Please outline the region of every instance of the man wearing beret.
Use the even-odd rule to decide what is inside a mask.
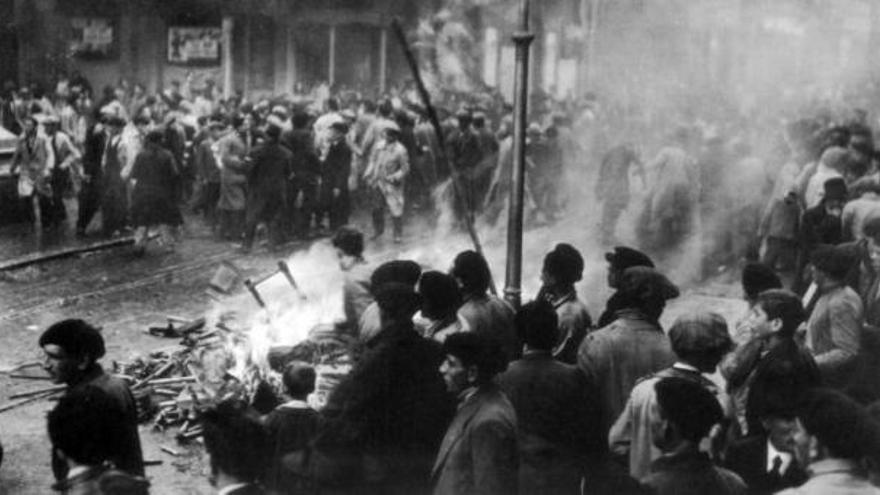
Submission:
[[[624,272],[620,281],[620,290],[624,308],[616,313],[616,318],[613,323],[586,336],[579,348],[577,362],[579,368],[598,385],[605,429],[609,428],[623,410],[631,391],[640,378],[668,367],[674,363],[675,357],[659,321],[667,300],[679,296],[679,290],[663,275],[651,268],[643,267],[631,267]]]
[[[97,388],[111,398],[119,407],[122,412],[123,425],[114,425],[113,431],[120,431],[111,448],[114,454],[110,457],[116,468],[136,476],[144,476],[144,465],[137,425],[137,408],[133,395],[124,381],[106,373],[96,361],[105,355],[104,341],[99,331],[83,320],[71,319],[58,322],[48,328],[40,337],[39,344],[46,356],[44,367],[55,383],[68,385],[67,394],[75,393],[88,388]],[[53,448],[52,465],[57,480],[64,479],[67,475],[66,463],[58,457]]]
[[[652,440],[652,434],[659,422],[655,385],[664,378],[675,378],[698,384],[713,394],[721,404],[727,403],[722,393],[704,374],[714,373],[719,362],[732,346],[726,322],[720,315],[713,313],[694,313],[679,317],[669,331],[669,339],[677,360],[673,365],[639,382],[633,389],[625,408],[611,429],[608,438],[613,454],[628,456],[630,476],[639,481],[649,474],[651,463],[662,454]]]
[[[622,274],[626,269],[634,266],[642,266],[653,268],[654,264],[648,256],[640,251],[627,247],[618,246],[614,248],[614,251],[605,254],[605,259],[609,262],[607,281],[610,288],[617,290],[619,287],[619,281]],[[615,318],[615,314],[618,310],[623,309],[623,297],[619,292],[615,292],[607,301],[606,306],[597,323],[597,328],[602,328],[613,322]]]
[[[820,295],[807,324],[807,346],[813,354],[820,371],[823,383],[827,386],[841,390],[850,386],[857,367],[857,359],[861,351],[862,327],[864,320],[864,311],[862,301],[857,293],[845,284],[846,275],[853,263],[853,259],[843,248],[830,246],[821,246],[814,251],[811,261],[813,277]]]

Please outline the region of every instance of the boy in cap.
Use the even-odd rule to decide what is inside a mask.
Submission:
[[[719,362],[732,346],[726,322],[720,315],[713,313],[695,313],[678,317],[669,332],[669,339],[677,360],[671,367],[656,373],[640,382],[634,387],[625,407],[609,433],[609,443],[615,455],[628,455],[630,476],[639,481],[649,474],[650,464],[662,454],[652,440],[652,432],[661,421],[657,413],[656,383],[667,378],[676,378],[697,384],[710,392],[722,405],[726,400],[715,385],[705,375],[714,373]]]
[[[715,466],[708,455],[700,450],[700,444],[714,426],[723,419],[723,410],[714,396],[701,385],[692,381],[678,378],[664,378],[654,385],[659,421],[652,431],[653,442],[663,454],[651,464],[651,472],[643,480],[644,484],[655,490],[656,495],[745,495],[749,493],[746,485],[740,477],[731,471]]]
[[[592,321],[586,306],[578,297],[574,284],[581,280],[584,266],[584,261],[580,253],[570,244],[560,243],[545,256],[541,277],[543,284],[536,299],[543,299],[550,303],[557,313],[558,323],[553,353],[557,360],[570,364],[575,364],[578,347],[591,326]]]
[[[811,260],[813,279],[818,288],[819,297],[807,323],[807,346],[813,354],[825,385],[842,391],[850,385],[858,364],[857,359],[861,351],[862,333],[862,326],[864,322],[864,312],[862,300],[856,292],[845,284],[845,278],[854,261],[843,248],[831,246],[820,246],[814,252]]]

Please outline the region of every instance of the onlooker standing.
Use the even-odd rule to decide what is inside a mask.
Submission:
[[[807,346],[813,354],[825,386],[842,390],[851,384],[853,376],[857,370],[858,358],[861,348],[863,316],[863,304],[857,293],[851,288],[845,285],[845,276],[854,262],[842,248],[822,246],[813,253],[812,261],[814,281],[817,285],[820,296],[807,323]]]
[[[112,116],[107,118],[106,124],[108,128],[107,144],[104,148],[101,163],[101,191],[102,195],[101,204],[102,228],[104,235],[108,237],[120,233],[125,228],[128,211],[128,199],[125,182],[122,176],[123,165],[122,142],[121,132],[126,122],[120,117]]]
[[[458,396],[459,402],[458,411],[447,431],[437,455],[432,472],[435,495],[458,495],[462,494],[505,495],[517,493],[518,475],[518,449],[516,412],[510,402],[493,380],[504,367],[497,344],[484,335],[473,333],[460,333],[449,336],[444,343],[446,359],[440,369],[448,391]]]
[[[723,417],[723,411],[715,397],[701,385],[692,381],[679,378],[664,378],[654,385],[660,422],[653,432],[654,442],[664,454],[651,464],[651,473],[642,481],[655,491],[656,495],[746,495],[749,490],[741,478],[731,471],[715,466],[707,454],[699,449],[700,443]]]
[[[144,254],[147,245],[149,227],[158,225],[162,242],[166,250],[173,251],[175,241],[172,229],[182,224],[182,217],[177,205],[177,199],[175,193],[175,185],[179,175],[179,171],[171,154],[162,147],[162,131],[154,130],[147,134],[144,147],[135,159],[131,174],[131,180],[133,184],[131,213],[132,223],[135,228],[135,249],[138,254]]]
[[[309,482],[306,469],[307,450],[319,427],[320,415],[306,403],[308,395],[314,391],[316,376],[315,369],[305,363],[291,362],[284,371],[282,379],[286,391],[291,400],[279,406],[264,418],[269,447],[270,461],[266,479],[267,488],[278,494],[297,493],[308,488]]]
[[[238,240],[241,236],[243,227],[246,204],[247,168],[246,158],[250,150],[247,141],[246,136],[250,131],[248,127],[248,119],[241,115],[235,115],[232,119],[233,130],[221,138],[217,143],[221,167],[221,181],[220,196],[217,207],[220,217],[220,238]]]
[[[350,212],[349,190],[348,185],[352,167],[352,151],[345,139],[349,129],[345,122],[337,122],[330,125],[327,136],[328,149],[322,165],[321,186],[322,200],[322,210],[328,212],[330,229],[334,230],[348,223]],[[319,215],[318,224],[321,225],[323,215]]]
[[[613,322],[616,318],[616,313],[618,310],[625,309],[626,302],[623,296],[619,291],[620,282],[623,272],[628,268],[636,266],[641,266],[654,268],[654,264],[648,256],[640,251],[627,247],[618,246],[614,248],[613,252],[609,252],[605,254],[605,259],[609,263],[607,275],[607,283],[610,288],[615,289],[615,293],[608,299],[606,306],[597,323],[596,328],[604,328]]]
[[[586,465],[597,463],[606,449],[596,388],[576,367],[556,361],[551,353],[557,342],[554,333],[547,330],[557,327],[557,317],[553,307],[547,301],[539,300],[527,304],[521,308],[516,317],[517,328],[524,341],[524,351],[522,359],[510,363],[508,370],[499,376],[498,383],[513,405],[518,420],[520,466],[519,473],[519,494],[578,494]]]
[[[619,288],[622,308],[616,312],[616,319],[608,326],[587,335],[578,350],[578,366],[599,388],[599,394],[606,431],[621,414],[633,388],[639,379],[673,365],[675,358],[668,340],[659,322],[667,300],[679,296],[678,288],[663,275],[651,268],[643,267],[627,268],[621,277]]]
[[[108,457],[117,468],[137,476],[144,476],[144,465],[137,425],[137,414],[136,405],[131,392],[125,382],[114,376],[107,374],[97,362],[105,353],[104,340],[98,330],[82,320],[63,320],[49,327],[40,337],[39,344],[46,356],[45,368],[55,383],[62,383],[68,386],[67,394],[77,393],[89,388],[96,388],[108,395],[121,412],[120,422],[108,425],[113,433]],[[52,466],[57,480],[64,479],[67,474],[67,467],[62,460],[53,449]]]
[[[77,162],[81,159],[81,154],[71,139],[66,133],[61,131],[60,120],[54,116],[49,116],[44,123],[49,144],[53,157],[50,179],[52,198],[52,205],[49,218],[52,226],[60,226],[68,219],[64,199],[73,193],[73,175]]]
[[[252,249],[258,222],[264,222],[267,226],[270,248],[280,245],[282,236],[281,230],[282,218],[287,209],[287,192],[286,181],[292,171],[293,154],[280,143],[281,128],[271,124],[266,131],[266,141],[254,150],[249,159],[250,163],[247,175],[247,195],[245,229],[242,251],[248,252]]]
[[[450,274],[458,281],[464,302],[457,312],[462,323],[463,331],[483,334],[494,339],[501,348],[507,361],[514,359],[521,353],[521,345],[515,332],[514,323],[515,314],[511,306],[505,301],[496,296],[487,293],[490,284],[491,274],[485,258],[475,251],[465,251],[457,254]]]
[[[46,136],[39,132],[36,119],[29,116],[23,119],[23,130],[18,140],[10,169],[12,175],[18,175],[18,196],[24,202],[26,211],[31,221],[35,224],[39,221],[44,226],[51,225],[52,201],[52,193],[49,179],[51,171],[53,156]]]
[[[423,335],[427,338],[442,342],[451,335],[462,331],[462,324],[458,317],[458,311],[462,303],[462,297],[457,283],[454,277],[437,271],[430,271],[423,273],[418,283],[418,291],[421,298],[420,318],[416,320],[424,322]]]
[[[384,216],[387,208],[392,219],[395,242],[402,242],[403,226],[405,180],[409,172],[409,159],[406,149],[399,141],[401,133],[400,127],[395,122],[386,122],[383,140],[379,141],[373,149],[368,167],[364,174],[364,178],[367,185],[373,188],[373,206],[372,215],[374,230],[374,237],[379,238],[384,232],[385,221]]]
[[[66,476],[59,480],[52,488],[64,494],[101,495],[147,495],[149,483],[145,479],[116,469],[112,464],[116,454],[114,442],[118,435],[124,434],[119,427],[124,423],[124,413],[110,396],[97,387],[88,387],[64,396],[48,416],[48,435],[59,461],[65,468]]]
[[[249,416],[239,405],[224,401],[216,407],[205,412],[202,419],[204,427],[204,443],[210,458],[210,482],[218,491],[218,495],[261,495],[265,493],[257,482],[265,471],[267,455],[267,441],[264,429],[257,419]]]
[[[877,439],[876,425],[872,424],[871,419],[858,403],[834,391],[817,390],[811,393],[797,414],[797,429],[794,435],[795,456],[801,464],[807,466],[808,481],[799,487],[779,492],[780,495],[823,495],[827,494],[870,495],[880,494],[880,489],[870,483],[860,463],[864,457],[874,453],[869,443]]]
[[[581,279],[584,266],[584,261],[580,253],[572,245],[561,243],[545,256],[541,277],[543,284],[537,298],[547,300],[556,311],[558,323],[553,350],[553,354],[556,359],[569,364],[575,364],[578,347],[592,325],[592,321],[586,306],[578,297],[574,284]]]
[[[661,422],[658,412],[655,385],[664,378],[676,378],[698,384],[713,395],[722,407],[728,402],[715,384],[704,375],[714,373],[720,360],[730,349],[732,345],[725,320],[715,313],[695,313],[678,317],[669,332],[669,339],[677,360],[672,366],[645,379],[634,387],[623,411],[610,430],[609,441],[613,455],[628,455],[629,473],[634,479],[640,480],[649,474],[650,464],[661,455],[659,448],[653,441],[652,434]]]

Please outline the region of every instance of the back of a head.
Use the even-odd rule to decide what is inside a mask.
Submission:
[[[422,302],[421,310],[423,315],[428,318],[439,319],[454,314],[461,305],[462,297],[455,279],[450,275],[437,271],[429,271],[422,274],[418,284],[418,291],[421,296]]]
[[[760,292],[756,299],[756,306],[760,307],[767,315],[767,320],[772,320],[778,318],[782,320],[782,328],[779,332],[786,336],[793,336],[800,324],[806,319],[806,314],[801,300],[795,293],[785,289],[773,289]]]
[[[221,403],[203,414],[204,442],[211,459],[212,471],[224,473],[243,483],[255,482],[265,470],[267,454],[267,439],[263,428],[257,420],[247,414],[243,405],[227,401]]]
[[[654,387],[661,416],[677,427],[683,439],[697,443],[707,436],[712,427],[723,419],[723,412],[718,401],[705,387],[693,381],[679,378],[664,378],[657,382]]]
[[[703,357],[716,357],[720,359],[723,355],[730,351],[733,346],[732,340],[729,334],[727,323],[721,315],[711,312],[697,311],[692,313],[682,315],[677,318],[670,329],[668,334],[672,349],[678,357],[684,359]]]
[[[292,124],[294,128],[298,129],[302,129],[308,127],[310,119],[309,115],[301,110],[296,110],[292,117]]]
[[[556,344],[558,317],[552,305],[544,299],[539,299],[523,305],[516,314],[515,321],[516,329],[521,341],[534,350],[551,351]]]
[[[463,294],[480,294],[485,293],[488,289],[491,277],[488,265],[484,257],[480,254],[474,251],[468,250],[458,254],[454,260],[451,275],[460,280]]]
[[[300,361],[295,361],[290,363],[285,367],[282,378],[286,390],[288,394],[295,398],[299,398],[304,397],[311,393],[315,390],[316,374],[315,369],[307,363]]]
[[[380,316],[384,322],[388,318],[394,321],[410,321],[419,308],[420,304],[420,298],[414,289],[414,284],[406,284],[394,281],[390,281],[371,288],[380,311]]]
[[[95,327],[80,319],[68,319],[56,323],[49,327],[41,336],[38,343],[40,347],[47,345],[57,345],[69,355],[76,358],[88,357],[93,360],[97,360],[104,356],[105,352],[104,340],[101,334]]]
[[[124,415],[117,402],[105,392],[97,387],[87,386],[75,390],[61,398],[56,406],[48,415],[48,433],[53,446],[61,451],[76,463],[91,466],[97,466],[113,458],[118,452],[116,441],[122,434]]]
[[[762,292],[769,289],[777,289],[782,288],[782,283],[778,276],[772,268],[764,264],[755,262],[750,262],[743,268],[742,275],[742,285],[746,296],[749,300],[753,300]]]
[[[421,274],[421,266],[416,262],[409,260],[392,260],[381,265],[375,269],[370,278],[371,287],[375,290],[377,290],[387,283],[399,283],[414,288]]]
[[[827,275],[834,280],[839,281],[843,280],[856,261],[852,255],[842,247],[830,245],[820,245],[816,247],[811,255],[810,260],[814,267]]]
[[[362,233],[355,229],[348,227],[342,227],[336,231],[331,242],[333,246],[343,252],[344,254],[358,258],[362,257],[364,248],[364,238]]]
[[[554,249],[545,256],[543,265],[543,269],[554,276],[561,284],[570,285],[581,280],[584,267],[584,261],[582,256],[578,250],[569,244],[561,243],[556,245]]]
[[[868,443],[872,438],[870,434],[872,426],[870,417],[860,404],[839,392],[827,389],[815,389],[808,394],[798,413],[798,417],[805,430],[823,445],[832,457],[855,460],[869,454],[872,446]]]
[[[628,300],[636,303],[647,304],[663,303],[667,300],[680,296],[680,290],[666,276],[652,268],[644,266],[634,266],[624,270],[619,283],[619,292]]]
[[[489,383],[496,375],[504,370],[506,366],[506,361],[499,342],[491,337],[473,332],[460,332],[448,336],[443,344],[444,352],[459,359],[465,367],[476,366],[478,370],[479,380],[483,383]]]

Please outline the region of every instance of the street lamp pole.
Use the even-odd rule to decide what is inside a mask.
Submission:
[[[525,140],[527,119],[529,64],[529,48],[535,36],[529,30],[529,0],[521,0],[519,9],[520,23],[518,31],[513,35],[516,51],[514,94],[513,163],[511,177],[507,239],[506,285],[504,291],[505,299],[517,309],[521,304],[521,287],[524,199]]]

